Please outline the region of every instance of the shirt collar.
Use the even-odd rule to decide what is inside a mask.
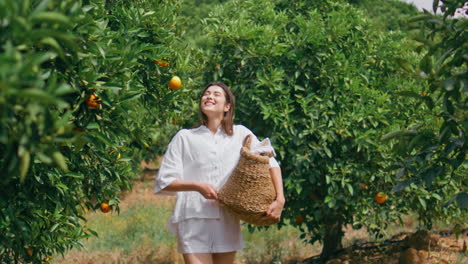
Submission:
[[[196,131],[210,133],[211,135],[211,131],[206,127],[208,126],[202,125],[198,126],[200,127],[195,128]],[[217,131],[215,135],[222,134],[220,135],[225,135],[224,129],[220,126]]]

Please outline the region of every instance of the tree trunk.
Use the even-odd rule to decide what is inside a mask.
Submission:
[[[342,243],[342,239],[344,235],[344,233],[342,229],[342,222],[341,220],[328,224],[326,224],[325,228],[326,228],[324,237],[323,242],[323,246],[322,250],[321,255],[320,254],[321,259],[327,259],[334,254],[334,253],[343,248]]]

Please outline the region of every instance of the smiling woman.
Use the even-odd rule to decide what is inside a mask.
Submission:
[[[229,88],[223,83],[214,82],[207,85],[203,91],[199,103],[199,111],[200,123],[191,129],[182,129],[174,137],[170,143],[162,161],[155,187],[155,193],[162,195],[177,195],[177,200],[173,214],[168,224],[169,229],[177,236],[179,252],[183,254],[186,263],[234,263],[236,252],[244,247],[240,225],[240,220],[226,208],[220,205],[218,201],[218,191],[224,184],[232,173],[240,158],[240,152],[244,138],[248,135],[252,135],[253,144],[259,142],[250,130],[243,126],[233,124],[235,98]],[[277,221],[280,217],[285,203],[280,168],[273,156],[269,160],[269,170],[275,188],[276,198],[265,213],[265,218]]]

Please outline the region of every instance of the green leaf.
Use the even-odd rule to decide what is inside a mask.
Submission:
[[[31,20],[34,22],[41,22],[57,24],[65,25],[69,25],[70,23],[70,19],[66,16],[61,13],[55,12],[37,12],[31,16]]]
[[[433,197],[438,200],[441,201],[442,201],[442,197],[436,193],[433,193],[432,196]]]
[[[396,60],[395,58],[395,62],[402,68],[407,72],[411,73],[414,72],[414,69],[412,65],[406,60],[401,58],[397,58]]]
[[[38,4],[32,13],[33,14],[41,12],[46,10],[48,5],[49,5],[50,0],[42,0],[44,1],[40,1],[42,2]]]
[[[328,157],[331,158],[332,158],[332,154],[329,148],[325,146],[324,145],[324,150]]]
[[[426,210],[427,205],[425,200],[423,198],[419,197],[418,198],[418,199],[424,210],[425,208]]]
[[[55,224],[51,227],[50,232],[53,232],[58,228],[60,224],[58,223]]]
[[[140,91],[136,91],[134,92],[127,92],[126,95],[120,98],[119,102],[124,102],[124,101],[136,99],[142,96],[142,92]]]
[[[99,140],[103,143],[108,146],[114,146],[110,142],[106,137],[105,135],[97,131],[93,131],[89,133],[90,136],[95,138]],[[95,140],[89,140],[92,142]]]
[[[20,160],[20,171],[19,175],[20,179],[20,182],[24,182],[25,176],[26,176],[29,169],[30,163],[30,155],[29,151],[25,151],[22,156]]]
[[[61,85],[57,87],[54,91],[54,94],[58,96],[60,96],[68,94],[75,92],[75,91],[70,85],[66,84],[61,84]]]
[[[408,23],[412,23],[421,21],[426,19],[432,17],[432,15],[425,14],[421,15],[415,16],[409,19],[408,22]]]
[[[99,129],[100,127],[98,123],[96,122],[91,122],[85,127],[88,129]]]
[[[384,141],[386,141],[394,138],[398,138],[406,136],[413,136],[417,134],[417,132],[413,131],[392,131],[382,136],[381,140]]]
[[[67,166],[65,157],[61,154],[63,153],[57,151],[52,154],[52,157],[54,161],[63,171],[68,172],[68,166]]]
[[[355,195],[354,194],[354,191],[352,185],[350,184],[346,184],[346,185],[351,196]]]
[[[62,58],[65,58],[65,55],[61,46],[60,45],[54,38],[50,37],[46,37],[39,42],[41,43],[52,47],[57,51],[58,55]]]
[[[64,192],[68,191],[69,189],[67,186],[61,183],[57,183],[59,184],[56,184],[56,187],[60,189]]]
[[[68,172],[70,173],[66,173],[65,176],[78,179],[84,179],[84,175],[83,175],[79,173],[73,172]]]

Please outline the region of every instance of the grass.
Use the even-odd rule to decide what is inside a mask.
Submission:
[[[239,252],[237,257],[239,261],[246,264],[263,263],[284,263],[287,261],[297,259],[301,259],[320,252],[320,245],[312,245],[301,242],[299,230],[291,226],[286,226],[280,229],[273,226],[269,228],[257,230],[252,233],[248,232],[247,228],[243,228],[243,235],[245,244],[245,248]]]
[[[89,219],[89,224],[92,229],[97,230],[99,234],[99,238],[92,238],[87,241],[87,247],[100,251],[107,251],[117,249],[121,249],[125,253],[129,253],[142,245],[165,246],[175,244],[175,240],[172,235],[165,227],[165,221],[171,216],[171,211],[166,207],[148,203],[135,205],[119,215],[95,214]]]

